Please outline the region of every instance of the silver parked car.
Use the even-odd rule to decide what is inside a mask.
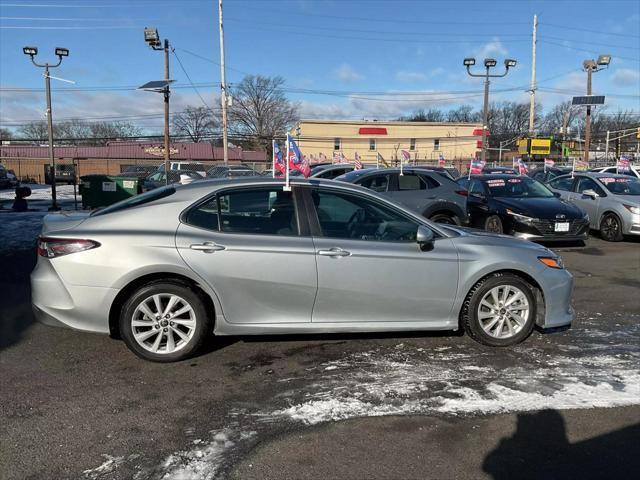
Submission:
[[[464,329],[473,338],[489,346],[510,346],[525,339],[536,324],[543,329],[570,325],[575,315],[570,303],[573,279],[556,254],[541,246],[508,237],[434,224],[405,208],[364,188],[328,180],[293,180],[291,191],[285,191],[282,180],[257,178],[216,180],[160,188],[121,202],[91,214],[47,215],[38,245],[38,262],[31,276],[33,306],[37,318],[44,323],[121,336],[132,351],[144,358],[156,361],[176,361],[192,355],[211,333],[228,335]]]
[[[575,204],[589,215],[591,229],[599,230],[603,239],[609,241],[622,241],[625,235],[640,235],[640,180],[631,176],[606,173],[585,172],[557,177],[548,184],[551,189],[559,194],[564,199]]]
[[[464,225],[468,224],[467,211],[467,190],[449,178],[449,174],[422,167],[405,167],[402,172],[397,168],[389,168],[381,169],[371,168],[353,171],[336,178],[336,180],[360,185],[387,196],[393,200],[408,207],[434,222],[455,225]]]

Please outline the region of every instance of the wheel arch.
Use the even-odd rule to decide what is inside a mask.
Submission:
[[[510,268],[503,268],[483,274],[471,282],[469,287],[466,290],[464,298],[458,313],[458,329],[462,329],[463,316],[467,301],[470,295],[478,284],[490,277],[502,274],[511,274],[520,278],[530,284],[533,288],[537,303],[536,307],[536,317],[535,321],[536,325],[541,326],[544,324],[545,314],[545,299],[544,292],[538,281],[530,274],[521,270]]]
[[[443,201],[439,201],[430,205],[424,209],[422,214],[425,218],[429,218],[437,214],[447,214],[457,218],[460,224],[464,223],[466,220],[463,209],[454,203]]]
[[[123,287],[118,293],[112,303],[109,312],[109,330],[111,338],[120,338],[120,333],[119,320],[122,309],[127,300],[134,291],[143,286],[151,283],[163,281],[174,281],[188,286],[201,296],[205,304],[207,311],[211,312],[211,321],[215,324],[216,314],[216,306],[210,294],[196,281],[184,275],[173,272],[155,272],[145,274],[132,280]]]

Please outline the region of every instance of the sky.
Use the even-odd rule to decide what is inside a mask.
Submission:
[[[434,107],[446,110],[466,103],[481,108],[483,86],[481,78],[470,78],[462,64],[463,57],[494,58],[499,62],[494,71],[502,74],[504,58],[514,58],[519,63],[504,77],[491,82],[491,100],[528,101],[531,76],[533,15],[538,14],[537,72],[538,88],[536,98],[547,111],[555,104],[586,92],[586,74],[581,70],[582,62],[604,53],[613,55],[610,67],[593,75],[593,93],[606,96],[607,111],[626,109],[640,114],[640,2],[632,0],[484,0],[224,0],[224,21],[227,82],[231,90],[247,73],[284,77],[287,97],[299,103],[302,118],[391,119],[418,109]],[[71,54],[50,74],[76,83],[52,79],[54,119],[129,120],[149,130],[157,130],[162,123],[162,95],[135,89],[147,81],[163,78],[163,53],[151,50],[143,41],[143,27],[157,27],[162,38],[168,38],[172,47],[170,79],[175,80],[171,100],[172,113],[191,105],[219,109],[220,60],[217,0],[0,0],[0,126],[15,128],[28,121],[44,119],[43,69],[35,68],[21,50],[25,46],[38,46],[37,62],[56,61],[54,47],[67,47]]]

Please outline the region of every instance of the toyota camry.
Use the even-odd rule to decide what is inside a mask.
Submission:
[[[328,180],[294,180],[288,189],[280,179],[255,178],[202,181],[187,185],[162,187],[89,214],[48,214],[38,241],[38,261],[31,277],[33,306],[37,318],[44,323],[120,337],[136,355],[154,361],[176,361],[194,354],[211,335],[235,335],[427,330],[463,330],[474,339],[489,346],[509,346],[524,340],[536,325],[543,329],[569,326],[575,314],[570,304],[573,279],[558,256],[540,245],[507,237],[432,223],[420,215],[365,188]]]

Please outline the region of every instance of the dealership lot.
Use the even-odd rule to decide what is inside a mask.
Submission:
[[[0,252],[2,301],[0,417],[0,477],[5,478],[243,478],[360,478],[373,475],[392,478],[438,478],[505,478],[526,459],[545,457],[536,473],[560,472],[584,458],[583,479],[605,473],[588,458],[599,454],[608,475],[623,474],[638,463],[638,430],[640,423],[640,305],[639,290],[640,242],[632,239],[622,243],[608,243],[591,236],[585,246],[555,246],[576,278],[574,302],[579,317],[572,330],[548,335],[535,334],[516,348],[498,349],[484,348],[468,338],[449,334],[389,334],[216,338],[198,358],[170,365],[151,364],[133,356],[119,340],[34,324],[30,311],[28,275],[35,261],[34,251],[14,250]],[[547,455],[540,446],[549,444],[566,455]],[[525,455],[512,453],[522,450],[522,441],[534,449]]]

